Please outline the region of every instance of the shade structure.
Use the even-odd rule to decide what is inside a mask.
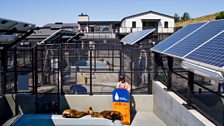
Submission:
[[[143,30],[135,32],[129,34],[123,38],[122,37],[121,42],[123,42],[123,44],[126,44],[133,45],[137,43],[146,37],[151,34],[156,30],[154,29],[146,29],[148,30]]]

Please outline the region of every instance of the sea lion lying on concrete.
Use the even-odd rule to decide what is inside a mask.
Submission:
[[[88,112],[79,111],[72,109],[67,109],[63,111],[62,116],[62,117],[67,118],[80,118],[88,114],[86,113]]]
[[[109,119],[114,121],[115,120],[121,120],[122,122],[123,118],[123,117],[121,113],[117,111],[107,110],[105,110],[101,112],[94,112],[92,108],[93,107],[89,107],[89,109],[87,113],[93,117],[96,117]]]

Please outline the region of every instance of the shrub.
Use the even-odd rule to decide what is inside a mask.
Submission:
[[[224,19],[224,11],[222,13],[221,11],[217,17],[216,15],[216,20],[223,19]]]

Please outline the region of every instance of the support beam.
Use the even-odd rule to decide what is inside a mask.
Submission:
[[[154,67],[154,80],[157,80],[158,76],[158,72],[159,58],[159,54],[155,52],[154,53],[154,62],[155,60]]]
[[[173,57],[169,57],[168,55],[168,72],[167,85],[167,90],[170,90],[172,87],[172,79],[173,65]]]
[[[3,50],[2,52],[1,50],[1,63],[2,67],[1,80],[1,84],[2,88],[1,86],[2,92],[4,95],[6,92],[7,78],[7,74],[6,76],[7,70],[7,66],[8,68],[7,61],[8,61],[7,56],[7,52]]]
[[[188,91],[187,104],[188,107],[191,107],[193,94],[194,86],[194,73],[190,72],[188,72]]]

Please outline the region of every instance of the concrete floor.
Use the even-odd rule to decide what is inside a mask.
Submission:
[[[151,125],[156,126],[166,126],[164,122],[157,117],[153,112],[137,112],[131,124],[131,126],[147,126]]]

